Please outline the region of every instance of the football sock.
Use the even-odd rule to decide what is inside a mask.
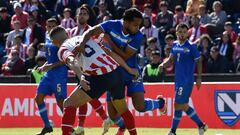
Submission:
[[[130,111],[127,109],[127,111],[121,114],[121,116],[127,129],[128,129],[130,135],[137,135],[137,131],[136,131],[134,118]]]
[[[84,127],[84,123],[86,118],[87,108],[87,104],[83,104],[85,105],[80,106],[78,110],[78,126],[80,127]]]
[[[40,104],[38,104],[39,115],[40,114],[42,120],[43,120],[45,128],[46,127],[50,127],[49,119],[48,118],[47,109],[45,103],[44,102]]]
[[[175,110],[174,112],[174,116],[172,120],[172,123],[171,132],[175,133],[177,128],[182,116],[182,110]]]
[[[116,118],[112,119],[112,120],[116,125],[122,129],[125,129],[125,127],[123,119],[122,120],[121,116],[118,115]]]
[[[74,122],[75,122],[76,112],[76,108],[74,107],[66,107],[64,110],[62,120],[62,126],[61,124],[62,128],[62,135],[71,135]]]
[[[186,113],[198,126],[199,127],[203,126],[203,123],[199,118],[193,108],[189,107],[187,111],[186,112]]]
[[[98,99],[94,99],[89,102],[91,105],[99,115],[102,119],[103,120],[107,119],[108,117],[105,112],[101,103]]]
[[[160,100],[146,99],[144,101],[144,108],[143,112],[144,112],[157,109],[160,108],[159,101]]]

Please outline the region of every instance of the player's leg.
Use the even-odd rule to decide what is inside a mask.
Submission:
[[[37,133],[37,135],[44,135],[44,134],[52,132],[53,130],[49,121],[48,116],[46,105],[44,101],[45,96],[47,95],[51,95],[52,93],[51,88],[50,90],[49,80],[45,77],[43,77],[37,89],[37,95],[35,97],[35,101],[38,107],[38,110],[41,118],[44,123],[44,128],[40,131],[42,132]]]
[[[199,128],[199,135],[203,135],[204,133],[207,129],[208,128],[207,125],[202,122],[198,116],[194,109],[187,104],[185,104],[183,110],[198,126]],[[188,96],[187,94],[188,100],[190,96],[191,96],[192,90],[193,85],[191,84],[186,86],[185,87],[188,92]],[[188,102],[187,100],[186,102]]]
[[[65,135],[69,135],[71,134],[73,125],[75,121],[76,112],[76,108],[83,105],[92,100],[92,98],[83,90],[79,87],[76,87],[72,93],[70,95],[64,102],[63,104],[64,108],[64,111],[62,119],[62,134]]]
[[[78,108],[78,126],[75,131],[75,134],[84,135],[84,125],[86,117],[87,111],[87,104],[85,104],[81,106]]]
[[[128,87],[128,96],[130,96],[132,97],[132,101],[134,106],[137,111],[141,112],[152,111],[150,110],[160,109],[160,112],[165,115],[167,107],[166,109],[165,99],[164,101],[163,97],[158,97],[158,99],[152,99],[148,98],[144,99],[144,89],[143,82],[139,81],[140,82],[131,82],[127,85]]]

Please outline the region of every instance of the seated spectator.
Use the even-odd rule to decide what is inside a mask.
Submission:
[[[11,50],[10,54],[9,55],[9,56],[6,61],[2,66],[2,71],[3,75],[24,75],[25,73],[24,63],[22,59],[19,56],[19,52],[16,50]]]
[[[65,8],[64,11],[63,15],[64,17],[62,21],[61,22],[61,26],[65,28],[66,29],[70,29],[74,28],[76,24],[75,23],[74,19],[72,18],[71,17],[71,9],[67,8]]]
[[[28,70],[28,72],[32,73],[31,74],[31,78],[29,79],[31,79],[31,83],[38,83],[36,84],[40,83],[42,77],[44,76],[45,72],[39,72],[38,67],[40,67],[44,65],[46,61],[46,58],[42,56],[38,57],[36,57],[36,60],[35,60],[37,64],[33,69]]]
[[[238,34],[236,41],[233,43],[234,45],[233,60],[235,67],[239,66],[237,65],[240,64],[240,34]]]
[[[31,12],[31,7],[32,5],[31,0],[21,0],[20,2],[22,6],[23,11],[25,11],[29,13]]]
[[[228,63],[227,59],[219,54],[219,51],[217,46],[213,46],[210,51],[210,56],[208,60],[207,67],[207,73],[227,73],[228,71]]]
[[[229,62],[233,62],[233,57],[232,57],[233,55],[234,47],[230,39],[230,37],[226,31],[225,32],[224,31],[220,42],[218,46],[219,46],[219,54],[222,56],[226,57]]]
[[[235,42],[237,38],[237,34],[236,33],[233,29],[232,24],[232,22],[228,21],[226,22],[225,23],[224,28],[228,35],[230,36],[231,42]]]
[[[29,15],[28,13],[22,10],[22,5],[20,3],[16,2],[13,7],[14,7],[15,14],[12,16],[11,21],[11,25],[13,29],[14,27],[14,23],[17,19],[20,23],[20,28],[23,29],[27,26],[27,19]]]
[[[25,61],[25,68],[27,72],[29,68],[30,69],[31,69],[35,67],[36,65],[35,58],[36,54],[35,53],[35,49],[31,46],[30,45],[27,49],[27,55],[28,57]]]
[[[0,7],[0,46],[5,48],[5,46],[6,38],[8,34],[11,30],[11,16],[9,15],[6,7]]]
[[[146,82],[162,82],[163,80],[163,73],[160,73],[159,70],[158,66],[159,66],[162,61],[160,56],[160,52],[158,51],[152,51],[150,59],[150,63],[145,66],[143,70],[143,81]]]
[[[27,57],[27,47],[29,47],[25,44],[23,44],[22,40],[22,36],[20,35],[16,35],[14,39],[14,43],[16,43],[12,46],[11,50],[17,50],[19,53],[19,57],[23,60],[25,61]]]
[[[32,5],[31,8],[30,12],[31,10],[30,15],[31,15],[35,18],[36,22],[41,25],[41,27],[45,30],[46,23],[45,22],[45,17],[43,17],[47,15],[43,15],[39,13],[39,10],[37,6],[36,5]]]
[[[179,23],[184,23],[188,25],[189,25],[189,18],[188,17],[184,12],[183,7],[182,9],[181,5],[177,5],[175,8],[175,12],[173,20],[173,25],[174,29]]]
[[[76,0],[58,0],[56,4],[56,10],[55,10],[57,14],[62,15],[65,8],[70,8],[72,12],[71,14],[74,15],[78,7],[80,7],[80,1]]]
[[[151,21],[149,16],[144,16],[143,23],[143,27],[139,30],[143,33],[142,34],[146,35],[147,38],[154,37],[158,39],[158,31],[155,25],[153,25],[153,23]],[[159,44],[159,41],[158,42]]]
[[[164,49],[165,57],[163,60],[164,61],[166,61],[170,55],[170,53],[172,46],[166,45]],[[174,74],[174,64],[172,64],[172,65],[165,68],[164,67],[164,71],[165,75],[170,74]]]
[[[155,13],[152,12],[152,5],[150,3],[146,3],[145,5],[144,3],[144,12],[143,10],[144,16],[148,16],[150,19],[152,24],[155,24],[156,20],[157,17]]]
[[[166,45],[170,46],[171,48],[175,39],[173,35],[171,34],[169,34],[165,36],[165,41]]]
[[[20,28],[20,21],[16,20],[15,22],[14,20],[13,26],[14,30],[13,30],[8,34],[6,42],[6,49],[9,54],[9,52],[10,48],[15,44],[14,41],[15,36],[18,35],[22,35],[23,34],[23,30],[21,29]]]
[[[214,2],[212,7],[214,11],[210,14],[210,16],[212,19],[211,24],[217,25],[215,26],[218,28],[223,28],[224,25],[227,19],[227,17],[226,12],[222,10],[222,3],[220,1],[216,1]]]
[[[206,6],[204,5],[199,5],[199,14],[198,14],[200,17],[200,23],[201,25],[205,25],[211,23],[211,18],[209,14],[208,14],[206,10]]]
[[[207,30],[206,27],[205,27],[200,24],[200,20],[199,16],[195,15],[196,16],[192,16],[191,20],[192,26],[189,30],[188,32],[189,34],[189,41],[194,42],[192,43],[196,43],[199,39],[202,34],[207,34]]]
[[[206,73],[207,67],[207,62],[210,56],[210,49],[213,45],[213,41],[212,40],[209,36],[210,35],[204,34],[200,37],[198,48],[200,52],[202,60],[202,72],[205,73]]]
[[[186,14],[188,14],[190,16],[198,15],[199,11],[199,5],[202,5],[203,4],[204,6],[205,2],[204,0],[188,0],[186,10]]]
[[[156,50],[161,50],[161,48],[157,43],[157,38],[153,37],[151,37],[147,39],[147,43],[149,48],[153,51]],[[160,52],[161,52],[162,51],[160,51]]]
[[[99,12],[97,18],[97,23],[99,23],[103,22],[103,18],[105,15],[112,16],[111,14],[107,9],[107,2],[106,4],[104,0],[100,0],[99,5],[98,3]]]

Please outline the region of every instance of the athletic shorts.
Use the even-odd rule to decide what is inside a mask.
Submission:
[[[192,83],[188,83],[188,84],[181,85],[175,84],[175,103],[182,104],[188,103],[189,101],[190,96],[191,96],[193,85]]]
[[[67,79],[65,78],[58,78],[56,79],[44,76],[41,80],[37,89],[37,94],[42,94],[51,96],[54,93],[56,100],[65,99],[67,96]]]
[[[94,98],[98,99],[100,97],[107,91],[111,93],[112,97],[112,99],[123,99],[125,96],[124,91],[124,87],[122,74],[122,70],[118,68],[117,69],[109,73],[102,75],[97,75],[85,76],[85,79],[90,82],[90,89],[89,91],[85,91],[90,97],[94,99]]]
[[[144,93],[144,87],[143,83],[142,78],[138,78],[138,79],[134,81],[130,80],[132,81],[126,81],[124,85],[126,88],[127,86],[127,96],[131,97],[133,93],[142,92]],[[107,97],[106,98],[107,102],[111,101],[111,95],[108,91],[107,93]]]

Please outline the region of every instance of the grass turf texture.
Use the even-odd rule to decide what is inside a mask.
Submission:
[[[0,128],[0,135],[34,135],[42,129],[39,128]],[[138,131],[138,135],[164,135],[170,130],[165,128],[164,129],[158,128],[138,128],[137,131]],[[240,128],[239,130],[223,129],[208,129],[208,131],[203,135],[240,135]],[[197,135],[197,129],[178,129],[177,131],[177,135]],[[85,135],[101,135],[102,131],[102,129],[100,128],[85,128]],[[61,131],[60,128],[54,128],[54,132],[46,135],[61,135]],[[109,132],[104,135],[115,135],[117,128],[110,128]],[[126,131],[125,135],[129,135]]]

